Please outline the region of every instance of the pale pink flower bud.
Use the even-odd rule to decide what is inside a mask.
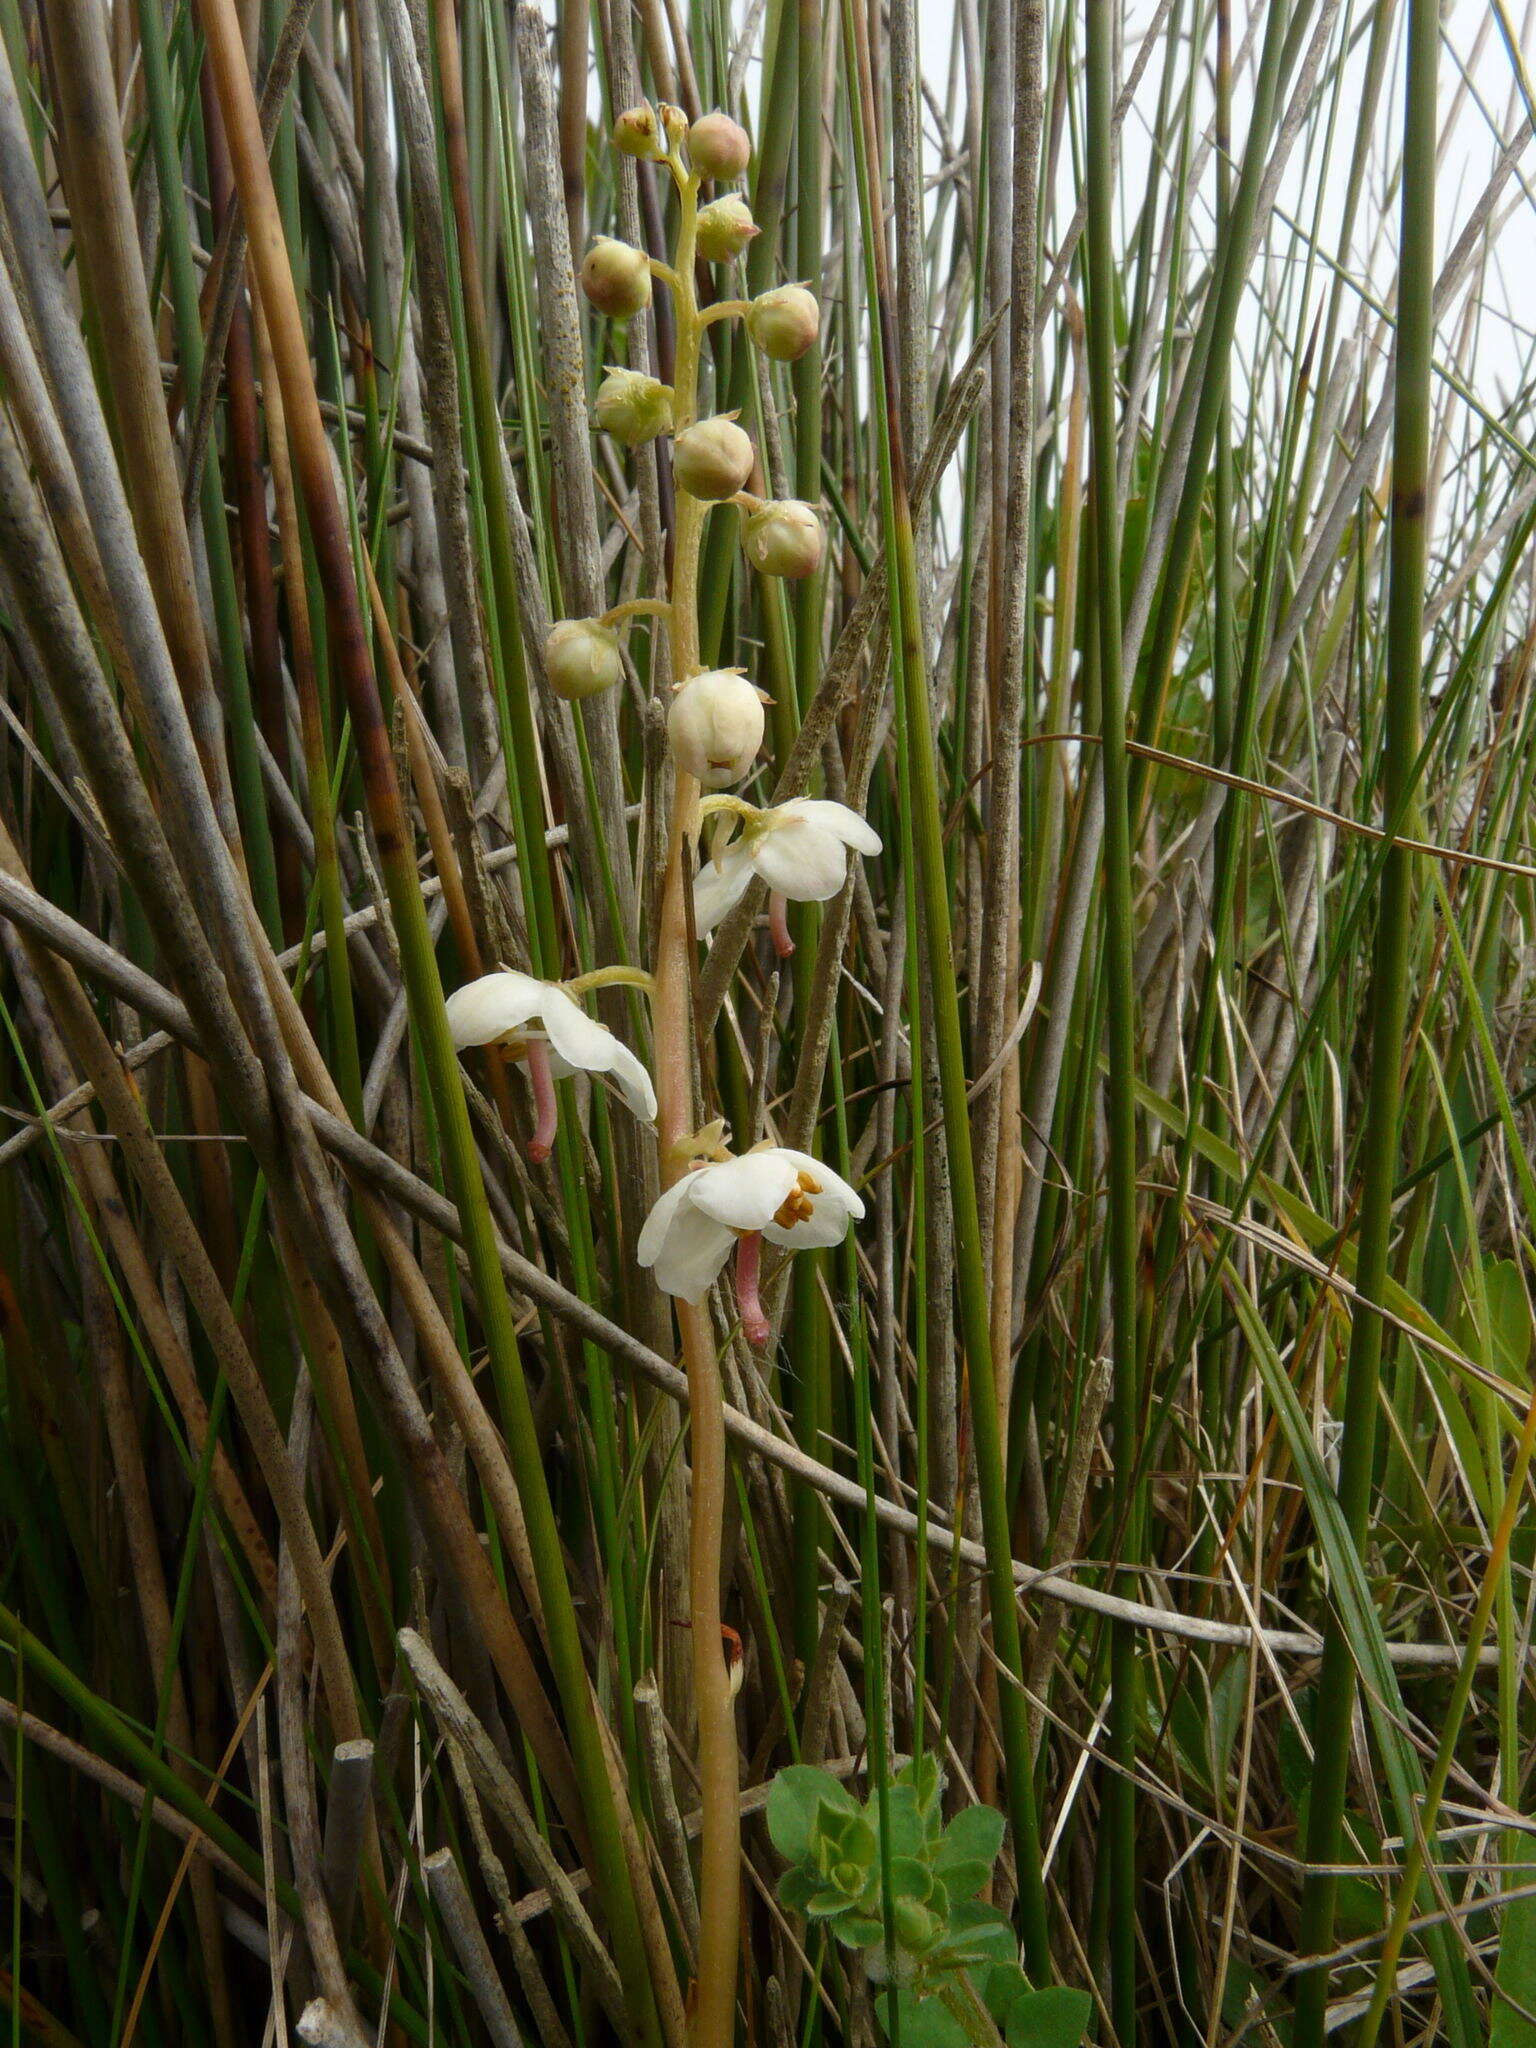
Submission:
[[[694,676],[675,694],[668,718],[669,743],[677,766],[697,779],[707,789],[722,789],[745,778],[763,741],[765,722],[763,702],[756,688],[738,672],[718,670]]]
[[[752,340],[761,351],[775,360],[793,361],[805,354],[819,335],[820,313],[817,300],[804,286],[792,284],[776,288],[762,294],[752,302],[746,316],[746,323]]]
[[[717,179],[737,179],[746,171],[751,158],[751,143],[748,134],[737,122],[723,112],[715,111],[701,116],[691,127],[688,138],[690,160],[693,168],[702,176]]]
[[[641,103],[619,114],[614,123],[613,140],[615,147],[623,153],[643,160],[657,160],[665,155],[665,146],[655,110],[646,102]]]
[[[731,194],[714,201],[700,210],[697,219],[697,250],[704,259],[711,262],[724,261],[738,256],[759,232],[747,203],[737,195]]]
[[[594,410],[599,427],[627,446],[636,447],[671,429],[673,422],[673,393],[671,387],[644,373],[616,367],[609,370],[596,395]]]
[[[796,578],[813,575],[821,565],[826,538],[820,518],[810,505],[800,501],[777,501],[765,503],[746,520],[745,545],[748,558],[758,570],[774,577]]]
[[[602,693],[622,680],[623,663],[617,634],[595,618],[561,620],[553,625],[545,641],[545,662],[550,685],[557,695],[570,701]]]
[[[676,437],[673,446],[673,474],[679,488],[698,498],[716,501],[730,499],[745,487],[753,472],[754,454],[751,439],[734,421],[722,415],[695,422]]]
[[[582,265],[581,282],[587,297],[600,311],[616,319],[628,319],[651,303],[652,281],[648,260],[643,252],[613,238],[599,237],[588,252]]]

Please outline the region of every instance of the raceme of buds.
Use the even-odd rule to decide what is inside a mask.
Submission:
[[[588,298],[597,309],[615,319],[627,319],[651,304],[652,282],[648,259],[643,252],[613,238],[599,237],[593,244],[582,263],[581,284]]]
[[[499,1043],[513,1059],[525,1062],[534,1093],[536,1124],[528,1155],[537,1162],[547,1158],[553,1147],[558,1113],[553,1081],[580,1071],[611,1078],[633,1114],[644,1122],[653,1122],[658,1108],[650,1076],[636,1056],[608,1028],[587,1015],[565,987],[507,968],[460,986],[446,1001],[447,1021],[456,1050]]]
[[[731,797],[731,809],[745,812],[741,834],[715,859],[704,862],[693,884],[694,930],[704,939],[744,895],[753,876],[759,874],[776,896],[787,897],[791,903],[823,903],[838,893],[848,873],[848,852],[866,855],[880,852],[880,834],[856,812],[826,797],[798,796],[767,811],[755,811]]]
[[[617,115],[613,130],[613,143],[622,153],[645,160],[656,160],[665,157],[665,145],[656,113],[648,103],[643,102]]]
[[[813,507],[799,500],[764,502],[746,521],[744,544],[749,559],[760,572],[777,577],[798,578],[813,575],[821,564],[826,540],[821,521]]]
[[[715,111],[702,116],[692,124],[688,138],[690,162],[696,173],[714,179],[736,179],[747,170],[751,154],[750,138],[740,125],[723,112]]]
[[[763,700],[754,685],[736,671],[718,670],[698,674],[683,684],[673,699],[668,718],[669,743],[676,764],[710,790],[722,789],[745,778],[763,741],[765,726]]]
[[[745,200],[734,194],[713,201],[698,212],[696,228],[697,252],[706,260],[714,263],[737,257],[760,231]]]
[[[617,634],[595,618],[561,620],[553,625],[544,643],[545,664],[551,688],[563,699],[574,700],[592,696],[615,686],[623,677],[623,663]]]
[[[728,500],[745,487],[753,472],[754,454],[751,439],[731,418],[722,415],[700,420],[677,435],[673,445],[673,475],[678,487],[703,500]]]
[[[627,446],[635,447],[671,430],[673,422],[673,388],[646,374],[623,368],[610,368],[597,392],[594,410],[599,427]]]
[[[793,284],[775,288],[760,295],[751,302],[745,317],[751,339],[762,352],[775,360],[794,361],[807,352],[819,335],[820,312],[817,300],[804,286]]]
[[[650,1269],[662,1290],[692,1303],[701,1301],[734,1248],[737,1252],[737,1293],[746,1332],[753,1343],[765,1343],[770,1330],[758,1297],[758,1265],[762,1238],[792,1251],[841,1243],[850,1222],[864,1216],[864,1201],[846,1181],[811,1156],[792,1149],[768,1145],[737,1157],[726,1156],[693,1168],[661,1195],[643,1226],[636,1250],[640,1265]]]

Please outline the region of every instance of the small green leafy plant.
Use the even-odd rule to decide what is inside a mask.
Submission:
[[[788,1865],[778,1884],[779,1900],[861,1954],[872,1984],[893,1986],[901,2048],[993,2048],[1001,2038],[1009,2048],[1077,2048],[1092,2006],[1088,1993],[1060,1987],[1032,1987],[1020,1964],[1018,1943],[1002,1911],[978,1897],[991,1877],[1005,1829],[1002,1815],[987,1806],[969,1806],[944,1825],[939,1802],[943,1781],[935,1759],[926,1755],[899,1768],[884,1801],[889,1840],[883,1840],[879,1793],[861,1804],[845,1785],[821,1769],[796,1765],[779,1771],[768,1799],[769,1836]],[[889,2000],[882,1996],[876,2006],[889,2031]]]

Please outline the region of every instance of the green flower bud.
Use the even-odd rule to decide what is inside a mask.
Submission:
[[[602,693],[622,680],[623,666],[618,635],[595,618],[561,620],[553,625],[546,639],[544,651],[549,683],[557,695],[570,701]]]
[[[688,137],[690,159],[693,169],[703,176],[715,179],[737,179],[747,170],[751,155],[751,139],[739,124],[723,112],[713,111],[700,117],[691,127]]]
[[[616,367],[609,370],[597,392],[594,409],[599,427],[627,446],[636,447],[671,429],[673,421],[673,393],[671,387],[641,372]]]
[[[794,578],[810,576],[821,566],[826,537],[819,517],[811,505],[798,501],[775,501],[764,504],[747,519],[744,544],[749,559],[760,572],[777,577]]]
[[[700,210],[697,219],[697,250],[704,259],[711,262],[724,261],[738,256],[759,232],[747,203],[737,195],[731,194],[714,201]]]
[[[680,769],[694,776],[705,789],[722,789],[745,778],[762,743],[765,726],[763,702],[756,688],[738,672],[721,670],[695,675],[677,691],[668,716],[668,737],[674,760]]]
[[[662,102],[658,110],[669,148],[679,149],[688,133],[688,118],[682,109],[670,103]]]
[[[715,501],[730,499],[745,487],[753,471],[754,455],[751,439],[734,421],[725,416],[715,416],[695,423],[676,436],[673,446],[673,474],[678,487],[698,498]]]
[[[623,153],[644,160],[656,160],[665,157],[665,147],[656,113],[648,103],[643,102],[619,114],[615,121],[612,137],[615,147]]]
[[[599,237],[588,252],[581,269],[581,284],[590,301],[602,312],[616,319],[627,319],[652,303],[652,282],[648,260],[643,252],[613,238]]]
[[[746,316],[746,323],[752,340],[761,351],[775,360],[794,361],[804,354],[818,338],[820,321],[819,307],[815,298],[805,287],[796,284],[779,287],[762,294],[752,302]]]

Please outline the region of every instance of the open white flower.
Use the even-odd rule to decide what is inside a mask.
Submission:
[[[764,1343],[770,1331],[758,1295],[758,1270],[762,1239],[791,1250],[838,1245],[851,1222],[865,1215],[863,1200],[845,1180],[811,1156],[786,1147],[763,1146],[745,1154],[708,1161],[691,1169],[663,1193],[644,1224],[636,1251],[641,1266],[651,1269],[661,1290],[694,1304],[701,1301],[735,1247],[737,1254],[736,1288],[745,1330],[753,1343]]]
[[[848,849],[865,856],[881,852],[882,839],[859,814],[843,804],[826,799],[796,798],[772,809],[758,810],[733,802],[730,809],[743,821],[740,836],[697,873],[694,890],[696,932],[702,937],[712,931],[741,898],[755,874],[768,882],[774,938],[781,953],[791,951],[782,913],[784,901],[826,901],[837,893],[846,878]]]
[[[636,1056],[606,1026],[587,1016],[563,984],[543,981],[515,970],[504,969],[460,986],[446,1001],[450,1032],[457,1051],[496,1043],[527,1065],[538,1117],[528,1155],[537,1162],[547,1158],[553,1146],[558,1114],[553,1081],[581,1071],[611,1078],[634,1116],[653,1123],[658,1108],[650,1075]]]

